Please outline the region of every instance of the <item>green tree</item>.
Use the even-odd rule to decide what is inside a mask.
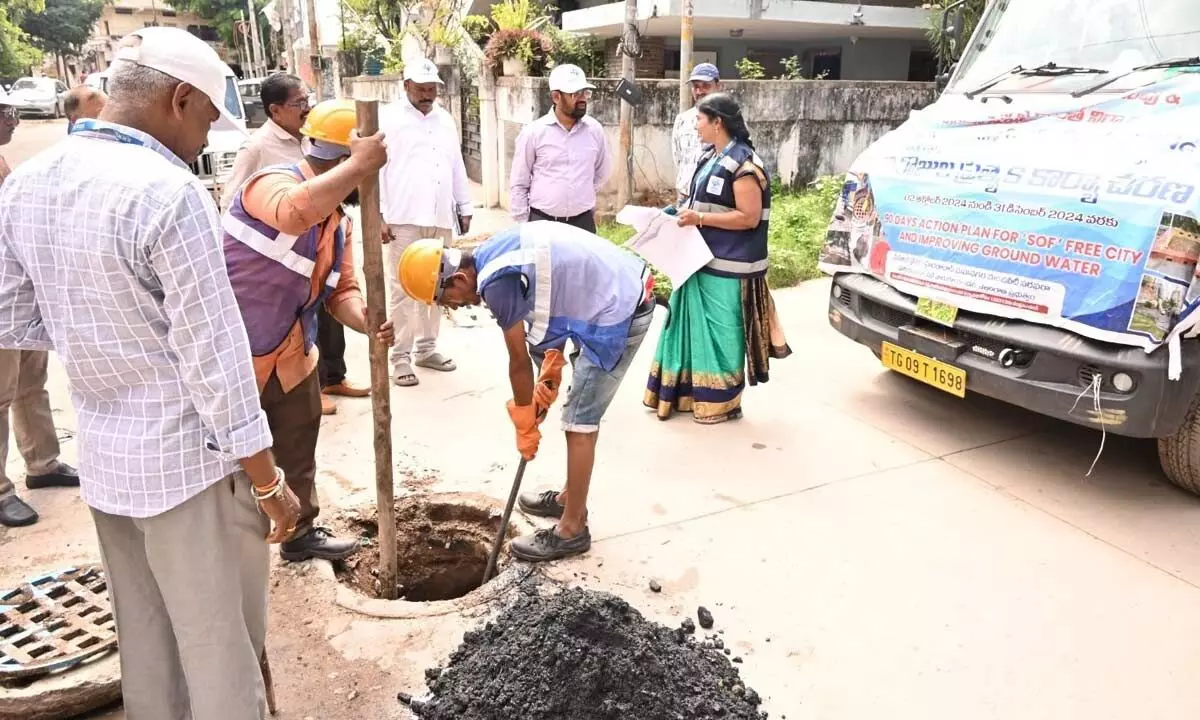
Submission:
[[[83,47],[90,37],[104,5],[104,0],[44,0],[44,8],[41,12],[26,14],[21,23],[21,27],[35,47],[58,58],[80,55]]]
[[[954,3],[950,0],[941,0],[937,2],[922,4],[925,8],[931,10],[930,19],[926,33],[931,46],[942,67],[948,67],[960,57],[979,21],[987,4],[987,0],[969,0],[957,7],[961,21],[961,31],[957,33],[961,40],[960,47],[954,47],[953,38],[943,30],[946,7]]]
[[[29,42],[28,34],[20,27],[24,17],[41,13],[44,8],[44,0],[4,0],[0,5],[0,75],[14,75],[25,74],[31,66],[40,62],[41,52]]]

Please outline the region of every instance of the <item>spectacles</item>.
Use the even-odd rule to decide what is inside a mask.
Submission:
[[[0,107],[0,119],[17,120],[19,116],[17,108],[10,106]]]
[[[563,92],[560,94],[577,99],[583,99],[587,100],[592,98],[593,92],[591,89],[584,89],[574,93],[569,93]]]
[[[311,103],[306,99],[284,103],[285,106],[303,111],[311,109]]]

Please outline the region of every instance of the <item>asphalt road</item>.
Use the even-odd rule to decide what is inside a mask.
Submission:
[[[54,120],[45,120],[23,119],[14,132],[13,140],[7,146],[0,146],[0,156],[4,157],[11,166],[15,167],[46,147],[67,136],[67,123],[66,119]]]

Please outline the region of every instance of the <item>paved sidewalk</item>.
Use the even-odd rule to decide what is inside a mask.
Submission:
[[[706,428],[682,416],[660,423],[639,402],[663,314],[662,309],[603,426],[592,496],[591,525],[596,544],[590,554],[546,569],[556,579],[622,594],[650,617],[674,624],[701,604],[709,607],[772,718],[994,720],[1192,720],[1200,715],[1200,649],[1200,500],[1168,486],[1156,466],[1153,444],[1112,437],[1092,479],[1082,478],[1100,441],[1098,435],[973,395],[962,401],[882,370],[871,354],[826,327],[827,280],[776,294],[795,356],[772,367],[772,382],[747,391],[744,421]],[[276,569],[272,598],[272,662],[284,720],[407,717],[395,701],[396,691],[421,692],[424,668],[442,662],[459,641],[463,619],[375,620],[336,609],[305,566]],[[504,403],[510,395],[502,336],[484,313],[472,327],[444,327],[442,348],[461,368],[452,374],[422,373],[420,386],[391,391],[397,492],[467,490],[505,497],[517,464]],[[0,585],[11,584],[31,571],[97,557],[88,513],[70,489],[26,492],[44,517],[34,528],[0,531]],[[339,400],[339,415],[325,419],[319,451],[320,487],[325,513],[374,503],[370,400]],[[545,424],[542,451],[526,472],[526,488],[554,487],[564,478],[565,451],[553,417]],[[50,391],[63,434],[76,427],[61,369],[55,363]],[[367,378],[365,338],[351,334],[348,360],[355,379]],[[8,470],[20,478],[21,464],[14,452]],[[65,460],[75,461],[74,441],[67,440]],[[647,589],[650,578],[663,584],[659,595]]]

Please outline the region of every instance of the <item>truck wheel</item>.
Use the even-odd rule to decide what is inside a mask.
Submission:
[[[1179,487],[1200,496],[1200,395],[1193,400],[1187,415],[1178,429],[1173,435],[1157,439],[1161,467],[1170,481]]]

